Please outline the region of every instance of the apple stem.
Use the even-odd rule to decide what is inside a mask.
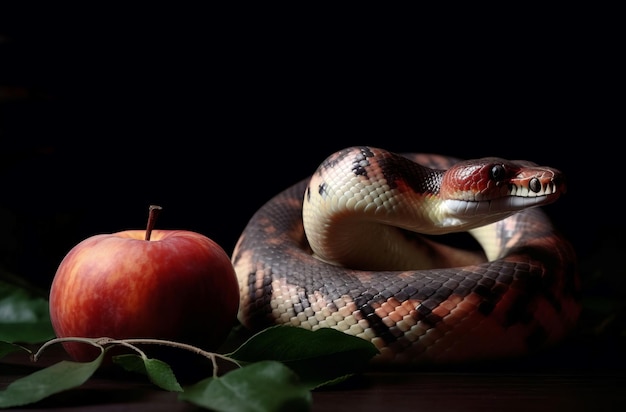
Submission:
[[[150,205],[149,208],[149,214],[146,231],[145,238],[146,241],[149,241],[151,236],[152,231],[155,225],[157,217],[158,217],[159,213],[162,209],[163,208],[157,205]]]

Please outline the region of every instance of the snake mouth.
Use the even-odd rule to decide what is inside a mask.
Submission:
[[[510,214],[526,208],[541,206],[553,202],[560,195],[556,194],[537,196],[530,197],[511,196],[487,200],[477,201],[455,200],[445,200],[445,206],[451,216],[466,217],[488,214]]]
[[[509,183],[502,196],[491,198],[481,197],[479,192],[474,199],[448,199],[443,202],[450,216],[459,217],[469,217],[490,214],[506,215],[514,213],[523,209],[541,206],[551,203],[557,200],[561,194],[565,193],[566,187],[560,179],[542,179],[535,177],[524,179],[523,184]]]
[[[493,199],[479,200],[470,200],[450,199],[444,201],[444,205],[447,210],[450,217],[455,218],[472,217],[484,215],[509,215],[524,209],[542,206],[552,203],[558,199],[563,192],[556,190],[556,185],[544,185],[544,189],[538,192],[524,188],[516,188],[510,191],[510,195]]]
[[[539,178],[533,177],[523,184],[509,184],[509,192],[510,196],[524,197],[529,198],[534,197],[549,196],[561,193],[565,193],[566,187],[561,179],[554,178],[547,181],[543,181]]]

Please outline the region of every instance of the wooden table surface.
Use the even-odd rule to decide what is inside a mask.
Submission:
[[[489,365],[435,367],[413,370],[372,370],[338,386],[314,391],[312,411],[344,411],[352,409],[365,412],[388,410],[445,411],[583,411],[610,411],[623,409],[626,398],[626,357],[621,347],[614,344],[577,342],[544,354],[523,360],[497,362]],[[203,410],[188,403],[178,401],[176,393],[159,390],[140,375],[131,374],[120,370],[120,374],[98,372],[83,386],[50,397],[38,403],[13,410],[80,411],[184,411]],[[67,358],[61,346],[52,346],[37,364],[32,364],[24,353],[14,353],[0,360],[0,387],[43,366]]]

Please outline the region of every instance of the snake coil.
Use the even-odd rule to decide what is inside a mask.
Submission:
[[[494,158],[467,161],[431,154],[397,154],[366,146],[347,148],[328,157],[314,174],[273,197],[253,215],[238,240],[232,258],[239,280],[241,296],[239,320],[254,331],[280,323],[311,329],[330,327],[371,341],[380,351],[373,361],[398,363],[455,362],[525,355],[561,341],[573,328],[580,313],[578,273],[575,254],[570,243],[556,230],[539,206],[555,201],[565,187],[561,172],[527,162],[515,162]],[[473,234],[484,250],[472,251],[445,244],[436,236],[449,230]],[[412,232],[418,229],[436,235],[423,237]],[[417,216],[417,221],[404,223],[403,219]]]

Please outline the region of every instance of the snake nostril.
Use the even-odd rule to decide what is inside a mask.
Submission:
[[[542,187],[540,180],[537,178],[532,178],[529,182],[529,189],[534,192],[536,193],[540,191]]]

